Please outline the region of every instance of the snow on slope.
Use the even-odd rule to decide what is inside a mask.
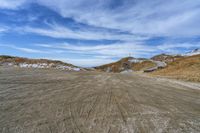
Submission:
[[[127,60],[132,63],[140,63],[144,61],[145,61],[145,59],[135,58]]]
[[[0,65],[7,66],[11,66],[23,68],[42,68],[40,69],[51,68],[65,70],[73,71],[77,71],[84,70],[83,68],[78,67],[71,64],[66,63],[59,61],[52,60],[40,59],[31,59],[18,57],[6,56],[0,56]]]
[[[185,54],[182,55],[184,56],[191,56],[200,54],[200,48],[198,49],[196,49],[192,51]]]
[[[52,63],[48,64],[44,63],[31,64],[25,63],[21,63],[17,65],[22,68],[52,68],[65,70],[76,71],[80,71],[81,69],[77,67],[68,66],[64,65],[56,65]],[[12,66],[11,64],[10,66]]]

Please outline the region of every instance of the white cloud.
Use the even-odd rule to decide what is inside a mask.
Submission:
[[[175,0],[170,0],[166,1],[160,0],[154,0],[150,1],[146,0],[124,0],[121,5],[111,5],[115,0],[77,0],[73,2],[69,0],[38,0],[38,4],[44,5],[56,11],[65,17],[71,17],[80,22],[81,22],[96,26],[100,26],[110,28],[114,28],[119,29],[123,31],[129,31],[133,33],[164,35],[172,36],[177,35],[199,35],[200,33],[199,27],[200,27],[199,20],[200,22],[200,16],[199,18],[200,10],[199,8],[200,4],[200,0],[187,0],[183,1]]]
[[[24,52],[31,53],[44,53],[46,52],[38,50],[27,48],[17,47],[13,47],[13,48]]]
[[[34,54],[38,53],[43,54],[51,54],[53,53],[56,54],[54,53],[58,54],[66,52],[63,50],[53,50],[55,49],[49,50],[41,50],[30,48],[25,47],[21,47],[13,45],[10,45],[0,44],[0,47],[6,47],[12,49],[18,50],[26,53],[30,53]]]
[[[95,26],[109,28],[118,29],[122,31],[127,31],[135,34],[156,35],[179,36],[191,36],[200,34],[200,15],[199,17],[200,11],[200,0],[186,0],[182,1],[178,0],[170,0],[166,1],[160,0],[124,0],[119,4],[114,0],[77,0],[72,2],[71,0],[11,0],[0,0],[0,8],[6,8],[15,9],[25,4],[34,2],[52,9],[60,14],[64,17],[72,18],[79,22]],[[120,37],[117,35],[111,35],[108,33],[99,33],[98,31],[94,32],[88,31],[87,30],[73,31],[65,27],[62,27],[58,25],[53,25],[52,24],[53,28],[48,30],[42,29],[37,29],[29,27],[26,29],[32,32],[53,37],[59,37],[64,38],[68,37],[89,39],[96,38],[100,39],[113,37],[113,39]],[[133,38],[130,36],[120,35],[123,38]],[[85,36],[82,35],[85,34]]]
[[[15,46],[16,45],[9,45],[1,44],[0,47],[5,47],[18,50],[23,52],[30,53],[48,53],[45,51],[43,51],[35,49],[28,48]]]
[[[168,49],[179,48],[187,48],[198,47],[199,46],[200,48],[200,43],[164,43],[166,44],[159,45],[158,48],[162,50]]]
[[[89,40],[113,40],[130,41],[137,41],[144,40],[150,38],[147,36],[143,36],[130,34],[120,33],[108,31],[103,31],[95,29],[96,30],[83,29],[73,30],[65,26],[60,25],[53,23],[55,24],[47,24],[51,27],[49,28],[40,28],[25,26],[27,27],[17,28],[18,31],[33,33],[45,36],[56,38],[68,38],[72,39]]]
[[[0,0],[0,8],[5,9],[16,9],[27,2],[29,1],[26,0]]]
[[[4,26],[0,26],[0,33],[3,33],[8,31],[10,29],[8,27]]]
[[[129,42],[131,43],[118,43],[110,44],[104,45],[106,44],[92,45],[75,45],[66,43],[60,44],[37,44],[37,46],[45,47],[46,48],[59,49],[66,50],[66,52],[76,54],[92,54],[97,56],[95,57],[102,58],[100,59],[107,57],[107,58],[118,57],[122,57],[127,56],[130,54],[135,57],[147,56],[148,54],[156,51],[155,47],[145,45],[141,44],[136,44]]]

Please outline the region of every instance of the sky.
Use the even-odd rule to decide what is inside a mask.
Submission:
[[[63,61],[76,65],[86,67],[96,66],[112,62],[130,55],[137,58],[149,58],[155,55],[163,53],[172,54],[179,54],[187,52],[200,47],[200,0],[142,0],[56,0],[0,0],[0,55],[8,55],[32,58],[43,58]]]

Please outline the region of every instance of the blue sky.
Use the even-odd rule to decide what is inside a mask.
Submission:
[[[95,66],[115,61],[130,54],[135,57],[143,57],[148,58],[154,55],[162,53],[178,54],[187,52],[196,48],[200,48],[200,0],[185,0],[183,1],[177,0],[99,0],[21,0],[0,0],[0,55],[10,55],[34,58],[43,58],[60,60],[81,66]]]

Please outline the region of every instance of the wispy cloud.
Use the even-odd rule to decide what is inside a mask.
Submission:
[[[17,50],[27,53],[34,53],[32,54],[37,53],[46,54],[50,54],[54,53],[55,55],[55,53],[60,54],[65,52],[67,51],[62,50],[50,49],[52,50],[47,49],[45,50],[41,50],[34,48],[36,49],[24,47],[14,46],[16,45],[10,45],[0,44],[0,47],[4,47]]]
[[[175,36],[188,36],[199,35],[200,31],[198,27],[200,27],[199,23],[200,19],[199,15],[200,13],[200,0],[186,0],[182,2],[178,0],[170,0],[166,1],[160,0],[155,0],[151,1],[147,0],[124,0],[117,3],[115,0],[77,0],[73,2],[69,0],[35,0],[37,1],[29,0],[0,0],[0,8],[9,8],[13,9],[29,3],[36,3],[40,5],[45,6],[55,11],[61,15],[65,18],[72,18],[77,21],[86,24],[94,26],[121,30],[122,31],[127,31],[134,34],[156,35]],[[89,39],[98,38],[100,39],[113,37],[113,40],[119,36],[110,36],[110,34],[96,32],[97,36],[90,31],[83,31],[85,30],[75,31],[71,30],[65,27],[62,27],[58,25],[53,25],[53,28],[48,30],[28,27],[26,30],[32,32],[53,37],[63,37],[84,38]],[[125,38],[129,38],[132,36],[125,36]],[[81,36],[84,32],[85,37]]]
[[[157,51],[161,51],[165,53],[168,52],[166,53],[177,54],[183,54],[183,51],[179,49],[185,49],[187,51],[189,49],[191,49],[200,48],[200,42],[194,43],[169,43],[171,42],[167,43],[157,46]]]
[[[170,36],[171,35],[198,35],[200,34],[199,30],[194,30],[198,27],[200,27],[199,20],[200,9],[199,8],[200,4],[200,0],[196,0],[194,1],[190,0],[186,0],[182,2],[178,0],[170,0],[166,1],[160,0],[149,1],[145,0],[135,0],[133,1],[129,0],[125,0],[119,4],[115,4],[114,0],[103,1],[95,0],[77,0],[73,3],[68,0],[62,0],[58,1],[54,0],[38,0],[38,4],[44,5],[56,11],[65,17],[73,17],[75,20],[92,25],[103,27],[112,28],[129,31],[133,33],[151,34],[155,34],[159,35],[161,34]]]
[[[42,28],[32,27],[28,26],[15,29],[18,31],[30,33],[33,33],[54,38],[67,38],[71,39],[88,40],[111,40],[130,41],[138,41],[142,40],[149,39],[149,36],[136,35],[132,34],[117,32],[112,32],[108,30],[104,31],[96,29],[91,29],[93,30],[87,29],[86,29],[83,27],[79,29],[72,29],[65,26],[60,25],[55,23],[52,24],[48,23],[49,28]]]
[[[116,43],[107,45],[103,44],[99,45],[76,45],[65,43],[63,44],[52,44],[54,45],[48,44],[37,44],[37,46],[45,47],[47,48],[67,50],[67,52],[81,54],[91,54],[99,56],[106,56],[111,58],[112,57],[122,57],[127,56],[130,54],[131,54],[136,57],[138,57],[143,56],[156,51],[155,47],[145,45],[141,44],[125,43]]]
[[[0,24],[0,33],[3,33],[8,31],[10,29],[6,26],[1,26]]]
[[[1,8],[4,9],[16,9],[27,2],[29,1],[25,0],[0,0],[0,10]]]
[[[28,53],[49,53],[47,51],[43,51],[35,49],[28,48],[15,46],[16,45],[10,45],[0,44],[0,47],[5,47],[17,50]]]

